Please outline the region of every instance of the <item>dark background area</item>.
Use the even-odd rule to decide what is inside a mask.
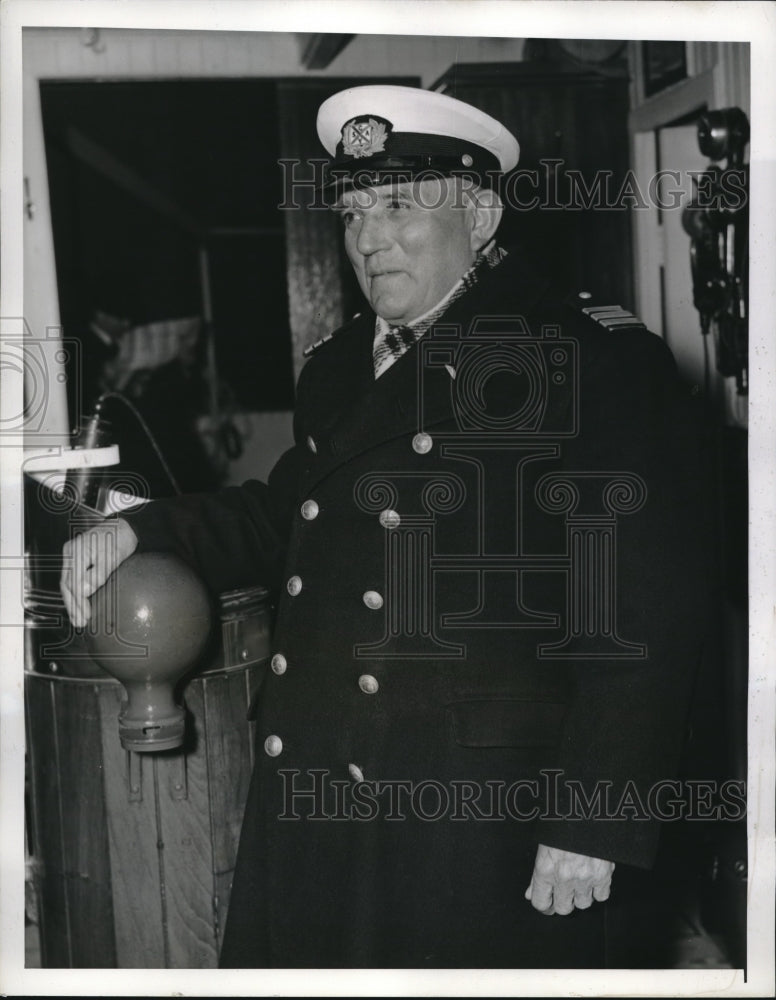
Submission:
[[[248,410],[284,410],[293,406],[293,386],[286,287],[284,231],[277,208],[280,198],[276,83],[263,80],[143,82],[43,82],[41,90],[62,324],[66,335],[84,338],[95,309],[130,320],[133,325],[202,314],[202,303],[197,238],[76,154],[72,130],[102,148],[114,165],[118,163],[201,225],[205,233],[214,229],[253,230],[253,233],[208,235],[218,371],[239,407]]]
[[[561,295],[574,295],[581,290],[589,290],[597,303],[618,303],[628,309],[635,309],[631,249],[631,216],[626,203],[603,211],[593,197],[587,207],[573,194],[568,171],[576,171],[592,191],[596,179],[610,175],[609,188],[614,203],[630,167],[628,131],[628,75],[625,66],[615,61],[604,74],[580,65],[541,60],[535,62],[456,64],[433,85],[450,96],[479,107],[503,123],[518,137],[521,155],[516,172],[504,181],[507,206],[499,232],[500,243],[521,248],[536,269],[551,276]]]

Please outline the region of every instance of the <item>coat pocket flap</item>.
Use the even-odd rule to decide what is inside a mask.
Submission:
[[[551,747],[556,745],[560,732],[566,705],[559,703],[527,701],[514,699],[456,701],[446,707],[455,741],[461,746],[472,747]]]

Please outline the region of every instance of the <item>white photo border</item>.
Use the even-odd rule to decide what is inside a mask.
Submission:
[[[715,40],[751,43],[752,87],[751,197],[758,210],[751,215],[750,472],[749,891],[747,977],[739,970],[480,970],[476,971],[384,970],[42,970],[24,968],[24,885],[23,856],[24,734],[22,629],[1,629],[0,750],[2,767],[0,805],[0,992],[13,995],[93,995],[262,996],[266,995],[597,996],[769,996],[774,994],[774,592],[776,516],[776,430],[776,348],[773,341],[776,289],[776,5],[769,3],[689,3],[561,0],[327,0],[78,0],[2,0],[0,7],[0,277],[0,317],[23,317],[22,30],[33,27],[86,27],[234,31],[334,31],[348,29],[366,34]],[[21,552],[21,440],[5,437],[0,448],[0,575],[14,567],[2,561],[3,553]],[[2,371],[0,414],[21,412],[22,386],[19,372]],[[18,587],[0,589],[0,622],[22,622]]]

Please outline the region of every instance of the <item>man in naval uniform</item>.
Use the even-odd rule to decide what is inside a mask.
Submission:
[[[587,293],[570,298],[531,270],[529,249],[501,248],[495,236],[502,213],[498,180],[518,163],[518,142],[500,123],[461,101],[411,88],[369,85],[340,92],[321,106],[317,131],[332,160],[327,189],[343,225],[345,247],[366,301],[363,312],[311,350],[298,384],[294,446],[280,458],[265,484],[254,481],[218,493],[156,501],[119,520],[115,557],[94,531],[67,544],[63,592],[74,625],[86,624],[90,596],[121,560],[136,550],[174,550],[196,568],[213,592],[254,584],[269,585],[278,596],[272,656],[256,699],[257,757],[244,818],[221,960],[226,967],[592,967],[605,965],[604,917],[615,865],[653,865],[660,803],[652,792],[677,766],[699,636],[692,515],[682,393],[668,348],[622,308],[595,309]]]

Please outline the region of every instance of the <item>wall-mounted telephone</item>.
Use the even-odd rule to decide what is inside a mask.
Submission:
[[[739,107],[706,112],[698,122],[698,143],[701,153],[713,161],[708,170],[693,178],[694,190],[692,201],[683,211],[683,227],[691,238],[690,250],[693,281],[693,302],[700,315],[701,331],[705,336],[713,329],[716,351],[716,367],[722,375],[735,377],[738,395],[746,395],[748,390],[748,168],[744,163],[744,151],[750,136],[749,120]],[[715,161],[728,160],[723,168]]]

